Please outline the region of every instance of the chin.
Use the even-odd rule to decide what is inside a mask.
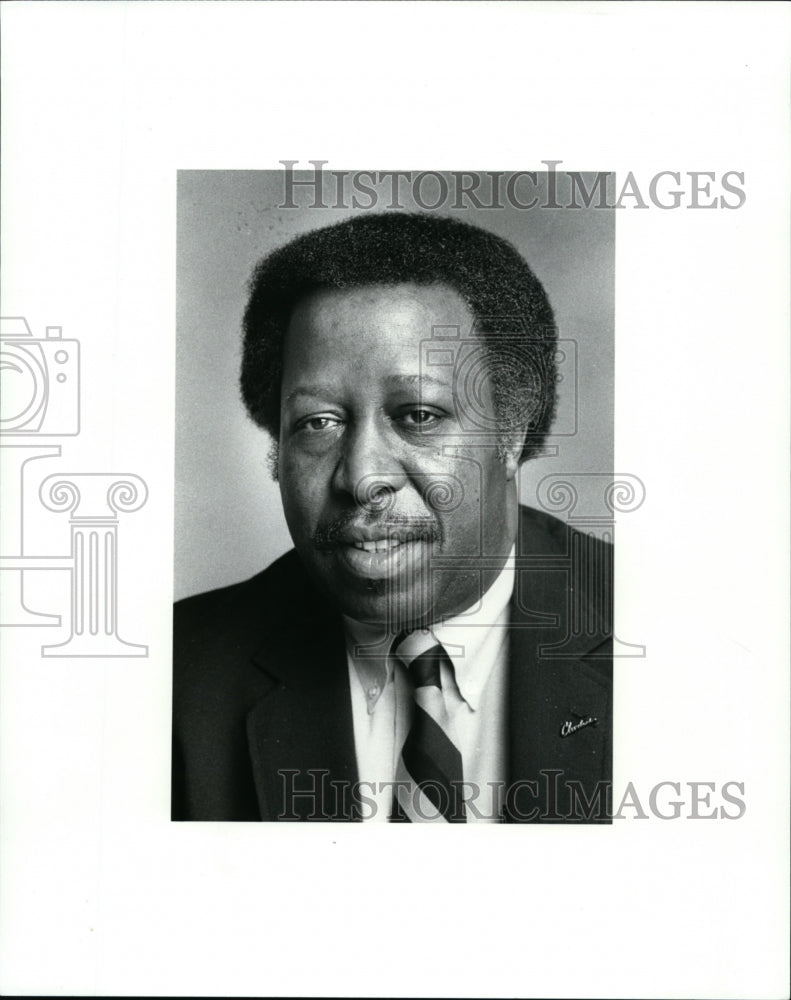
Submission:
[[[431,620],[431,609],[425,606],[417,607],[413,595],[398,596],[384,592],[364,595],[356,594],[341,594],[337,598],[343,613],[358,621],[381,626],[391,633],[396,634],[401,630],[418,628]]]

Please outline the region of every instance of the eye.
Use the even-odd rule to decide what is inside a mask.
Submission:
[[[300,421],[297,425],[297,430],[306,430],[310,432],[319,432],[328,430],[338,425],[341,422],[336,418],[328,416],[311,416]]]
[[[441,419],[440,415],[431,410],[421,408],[417,408],[405,412],[400,418],[402,422],[411,428],[423,430],[428,430],[433,428]]]

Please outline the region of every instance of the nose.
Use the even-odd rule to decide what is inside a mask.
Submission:
[[[361,507],[380,510],[386,508],[395,495],[407,483],[407,475],[393,442],[388,439],[387,427],[372,419],[348,427],[345,433],[340,456],[334,472],[333,485],[336,490],[352,496],[356,504]]]

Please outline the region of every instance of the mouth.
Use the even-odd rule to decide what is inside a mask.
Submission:
[[[401,546],[420,539],[416,536],[407,535],[403,538],[390,536],[381,538],[370,539],[352,540],[343,544],[350,545],[361,551],[371,553],[380,553],[389,552]]]
[[[362,518],[357,514],[319,527],[314,536],[314,544],[317,550],[330,558],[345,575],[367,583],[396,578],[406,572],[414,581],[415,574],[423,572],[422,564],[442,539],[441,524],[435,518],[394,518],[387,521]]]
[[[411,576],[427,556],[432,543],[428,536],[420,534],[407,534],[400,536],[393,536],[339,541],[334,548],[334,552],[345,568],[355,576],[371,580],[393,578],[408,570]]]

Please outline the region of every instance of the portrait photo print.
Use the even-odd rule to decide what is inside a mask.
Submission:
[[[561,172],[551,160],[545,172],[339,170],[319,161],[283,160],[280,171],[179,171],[177,190],[177,348],[172,820],[281,821],[608,823],[612,814],[612,655],[641,655],[613,636],[613,523],[643,502],[642,484],[613,468],[615,216],[612,174]]]

